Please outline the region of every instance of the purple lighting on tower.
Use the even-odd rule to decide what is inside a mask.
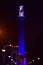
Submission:
[[[22,55],[20,56],[24,56],[24,9],[23,5],[20,5],[19,7],[19,11],[18,20],[19,18],[18,27],[18,44],[19,48],[18,49],[18,53]]]
[[[18,27],[18,46],[19,46],[18,50],[18,54],[20,54],[23,58],[20,59],[20,64],[18,65],[26,65],[26,58],[24,58],[25,54],[24,53],[24,7],[25,6],[21,5],[19,7],[19,11],[18,20],[19,18]]]
[[[24,58],[24,60],[23,65],[26,65],[26,58]]]

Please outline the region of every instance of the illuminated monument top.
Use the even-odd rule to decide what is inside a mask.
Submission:
[[[20,21],[24,21],[24,8],[22,4],[20,7],[19,5],[19,13],[18,17]]]

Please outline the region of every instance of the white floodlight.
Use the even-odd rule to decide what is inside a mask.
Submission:
[[[11,58],[11,56],[8,56],[8,58]]]
[[[32,62],[35,62],[33,59]]]
[[[13,59],[10,60],[13,61]]]
[[[2,52],[5,52],[7,50],[3,49],[2,48]]]
[[[9,46],[11,47],[13,45],[10,44]]]
[[[39,56],[37,59],[40,60]]]

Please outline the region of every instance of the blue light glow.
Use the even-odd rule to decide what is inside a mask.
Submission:
[[[19,17],[19,19],[18,17],[19,21],[24,22],[24,17]]]
[[[24,25],[25,24],[21,23],[19,25],[19,36],[18,43],[19,47],[18,49],[19,55],[20,53],[23,57],[24,53]]]

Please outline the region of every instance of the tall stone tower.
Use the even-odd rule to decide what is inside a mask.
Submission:
[[[19,11],[18,20],[19,20],[18,25],[18,44],[19,48],[18,48],[19,60],[20,63],[17,65],[26,65],[26,58],[23,56],[25,56],[24,51],[25,47],[24,49],[24,18],[25,20],[24,13],[24,6],[22,5],[20,5],[18,11]]]
[[[18,49],[18,53],[22,56],[24,56],[24,9],[23,5],[20,5],[19,7],[19,11],[18,20],[19,18],[18,27],[18,33],[19,31],[18,36],[18,44],[19,48]]]

